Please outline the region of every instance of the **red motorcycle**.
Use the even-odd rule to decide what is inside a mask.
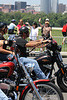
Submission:
[[[51,83],[49,79],[47,80],[44,79],[38,80],[33,81],[30,75],[30,73],[29,68],[28,70],[26,66],[24,66],[22,58],[20,61],[20,58],[16,52],[16,57],[13,56],[12,60],[10,56],[11,61],[7,62],[4,62],[0,64],[0,77],[1,75],[0,79],[3,79],[3,81],[8,83],[11,84],[12,82],[13,86],[13,88],[10,92],[9,90],[9,94],[8,96],[11,96],[11,98],[12,100],[16,100],[15,95],[14,96],[12,93],[16,93],[18,98],[18,100],[29,100],[27,99],[32,100],[47,100],[45,99],[49,100],[47,99],[54,100],[63,100],[63,96],[59,88],[52,83]],[[17,66],[15,66],[13,62],[12,63],[13,59],[16,59],[17,61]],[[18,49],[15,49],[15,53],[16,51]],[[14,79],[13,77],[14,75]],[[12,95],[9,95],[11,94],[12,94]]]

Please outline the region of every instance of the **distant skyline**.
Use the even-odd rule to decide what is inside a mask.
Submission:
[[[15,2],[16,1],[22,1],[27,2],[27,4],[33,5],[34,4],[39,5],[40,4],[40,0],[4,0],[0,0],[0,4],[14,4]],[[67,0],[59,0],[59,3],[67,4]]]

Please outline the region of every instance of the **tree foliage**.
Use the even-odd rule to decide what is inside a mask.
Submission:
[[[24,23],[28,21],[32,26],[32,24],[35,20],[38,24],[38,19],[41,18],[41,20],[42,18],[41,23],[44,24],[46,18],[49,18],[50,20],[50,25],[54,27],[61,27],[65,24],[67,23],[67,13],[65,14],[58,13],[58,14],[53,13],[49,13],[48,15],[44,13],[41,12],[40,14],[36,14],[36,15],[29,13],[22,13],[19,11],[15,12],[6,13],[0,12],[0,22],[6,22],[8,25],[10,23],[12,19],[16,19],[16,24],[18,24],[19,20],[22,19],[23,19]]]

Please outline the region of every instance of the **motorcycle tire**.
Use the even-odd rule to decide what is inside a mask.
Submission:
[[[42,98],[42,100],[64,100],[63,97],[63,96],[60,90],[57,86],[50,82],[44,83],[43,81],[41,82],[36,83],[36,88],[37,86],[38,91],[40,94]],[[34,90],[31,89],[30,86],[25,90],[24,94],[22,91],[23,95],[20,100],[39,100],[36,96]]]
[[[67,92],[67,74],[65,72],[66,75],[63,76],[61,73],[57,76],[57,83],[61,90],[65,92]]]

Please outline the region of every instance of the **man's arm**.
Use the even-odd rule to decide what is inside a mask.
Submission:
[[[37,41],[39,42],[35,41],[29,41],[26,45],[26,47],[33,47],[38,46],[47,42],[49,42],[49,40],[46,40],[42,41]]]
[[[6,50],[2,48],[2,47],[5,41],[5,44],[9,44],[8,43],[7,39],[6,41],[2,40],[0,40],[0,52],[6,54],[14,54],[12,51]]]
[[[14,52],[7,50],[1,48],[3,47],[0,47],[0,53],[7,54],[13,54],[14,56]]]

